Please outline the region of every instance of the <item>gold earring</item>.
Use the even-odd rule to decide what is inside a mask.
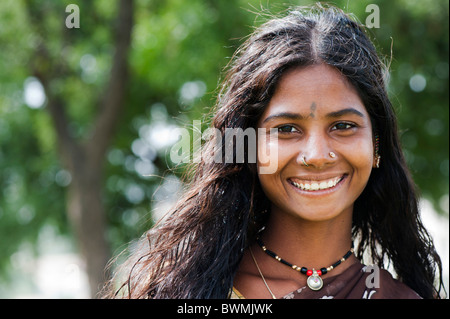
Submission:
[[[380,163],[381,157],[380,155],[376,155],[375,160],[375,167],[378,168],[380,167]]]
[[[310,166],[306,163],[305,159],[305,157],[303,154],[301,157],[302,164],[307,167]]]
[[[379,154],[379,135],[377,131],[375,134],[375,167],[379,169],[381,157]]]

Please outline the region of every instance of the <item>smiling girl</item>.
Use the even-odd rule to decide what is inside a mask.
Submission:
[[[158,224],[148,232],[121,271],[126,277],[118,292],[110,291],[110,296],[134,298],[369,298],[438,298],[442,285],[440,259],[435,250],[432,240],[421,223],[414,184],[407,168],[399,142],[396,118],[387,94],[384,78],[385,69],[378,57],[374,47],[360,26],[340,10],[317,5],[310,9],[299,8],[291,11],[283,18],[270,20],[255,31],[236,53],[218,99],[216,112],[212,125],[224,135],[226,128],[277,130],[277,139],[258,139],[258,148],[277,147],[277,170],[269,175],[260,172],[265,163],[218,163],[202,159],[195,168],[186,192],[166,220]],[[395,272],[396,280],[383,268],[389,262]],[[374,262],[373,272],[368,272],[363,259]],[[217,144],[213,138],[206,142],[206,149]]]

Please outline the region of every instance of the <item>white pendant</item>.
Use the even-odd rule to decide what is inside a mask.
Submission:
[[[315,269],[313,269],[313,274],[307,278],[307,284],[310,289],[315,290],[320,290],[323,286],[323,282],[321,277],[320,277]]]

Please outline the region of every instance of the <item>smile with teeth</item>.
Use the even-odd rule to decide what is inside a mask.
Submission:
[[[343,176],[339,176],[339,177],[332,178],[327,180],[316,181],[302,180],[297,180],[295,181],[291,179],[291,184],[298,188],[302,190],[310,191],[314,191],[323,190],[335,187],[343,178]]]

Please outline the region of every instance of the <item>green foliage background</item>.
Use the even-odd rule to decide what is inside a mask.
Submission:
[[[0,287],[10,281],[11,256],[25,247],[35,247],[43,228],[51,227],[68,238],[72,238],[65,211],[65,188],[70,181],[57,155],[55,132],[45,108],[32,109],[24,103],[25,84],[30,75],[30,58],[40,41],[45,41],[55,65],[61,64],[61,75],[50,87],[69,101],[70,130],[74,136],[83,139],[89,130],[95,109],[93,105],[108,77],[113,51],[111,33],[117,13],[116,3],[110,0],[83,1],[19,0],[0,1]],[[132,149],[133,142],[139,139],[143,126],[150,128],[173,125],[183,126],[192,124],[192,120],[204,118],[213,104],[224,69],[233,53],[246,36],[272,13],[280,12],[290,5],[308,5],[315,1],[209,0],[137,0],[129,63],[131,70],[126,106],[108,157],[104,185],[104,199],[108,216],[108,235],[114,252],[152,225],[150,214],[154,200],[164,198],[164,192],[155,193],[163,183],[169,164],[166,148],[149,147],[146,165],[153,176],[143,176],[134,169],[139,158]],[[399,116],[403,146],[414,177],[423,196],[430,199],[439,213],[448,215],[449,169],[448,153],[449,107],[448,101],[449,73],[448,55],[449,23],[449,2],[445,0],[412,1],[402,0],[344,0],[331,2],[351,13],[364,23],[369,13],[365,11],[367,4],[376,3],[380,9],[380,28],[369,29],[369,33],[391,69],[389,88],[391,97]],[[68,30],[64,25],[66,16],[65,7],[72,2],[80,6],[81,28]],[[45,39],[28,19],[27,11],[45,7],[45,14],[40,19],[48,35]],[[188,82],[201,91],[191,99],[183,99],[182,88]],[[426,87],[418,92],[413,91],[410,82],[416,74],[415,80],[426,80]]]

